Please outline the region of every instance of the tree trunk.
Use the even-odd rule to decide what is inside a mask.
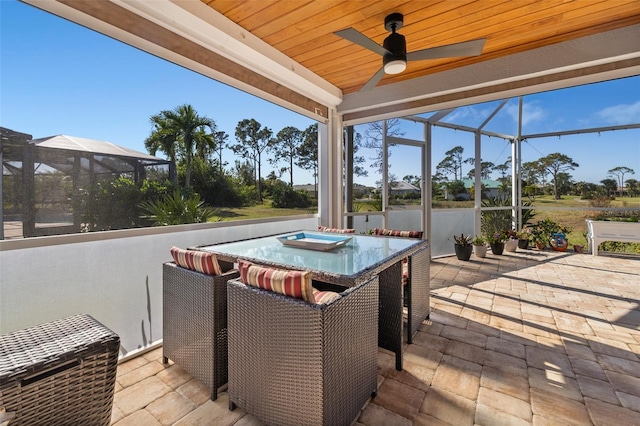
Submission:
[[[264,202],[263,201],[262,193],[261,176],[261,157],[258,153],[257,162],[257,173],[258,177],[257,181],[258,193],[260,203]]]
[[[293,157],[291,157],[290,160],[290,169],[289,167],[290,173],[290,184],[292,188],[293,186]]]

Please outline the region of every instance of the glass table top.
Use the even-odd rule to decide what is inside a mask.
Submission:
[[[246,259],[258,262],[262,261],[330,273],[351,276],[356,275],[379,264],[404,253],[418,246],[425,244],[424,240],[349,234],[339,234],[353,238],[345,245],[329,251],[320,251],[296,247],[285,246],[276,238],[286,235],[294,234],[296,232],[235,242],[198,247],[199,249]],[[309,236],[324,235],[318,232],[310,231],[300,231]],[[337,234],[324,234],[336,236]]]

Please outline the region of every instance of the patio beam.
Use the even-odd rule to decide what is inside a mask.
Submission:
[[[327,122],[329,100],[335,98],[336,94],[329,96],[327,92],[319,89],[314,92],[286,84],[284,78],[277,79],[259,73],[249,68],[246,63],[238,63],[224,56],[211,45],[204,46],[201,40],[194,40],[194,36],[171,26],[174,22],[169,15],[164,22],[158,17],[143,17],[137,8],[144,6],[144,2],[133,2],[126,0],[104,1],[82,0],[21,0],[26,3],[92,29],[115,39],[219,81],[294,111],[321,122]],[[161,0],[147,3],[151,9],[172,3],[167,0]],[[283,71],[281,75],[293,78],[292,74]],[[306,87],[310,87],[314,84],[309,80]],[[213,14],[212,10],[207,7],[208,14]],[[197,2],[184,3],[192,6]],[[192,20],[201,21],[193,15]],[[328,95],[324,99],[321,95]]]

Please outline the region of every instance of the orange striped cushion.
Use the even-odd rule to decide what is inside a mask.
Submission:
[[[241,280],[246,284],[285,295],[303,300],[310,303],[315,303],[313,292],[311,273],[307,271],[301,271],[281,270],[255,265],[249,262],[239,260],[238,264],[241,276]]]
[[[222,270],[214,254],[195,250],[186,250],[173,246],[170,250],[172,256],[176,264],[182,267],[206,274],[213,275],[222,275]]]
[[[374,235],[392,236],[421,239],[423,236],[423,231],[406,231],[387,229],[378,228],[374,228]]]
[[[355,229],[347,228],[331,228],[323,226],[318,226],[318,230],[324,232],[342,233],[345,234],[355,233]]]

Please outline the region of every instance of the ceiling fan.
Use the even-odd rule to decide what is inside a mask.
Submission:
[[[334,34],[383,56],[383,67],[379,69],[359,91],[366,91],[375,87],[385,74],[397,74],[405,71],[407,61],[413,61],[442,58],[481,55],[486,39],[480,39],[419,50],[407,53],[405,37],[397,32],[403,25],[403,15],[399,13],[393,13],[385,16],[385,29],[392,33],[385,38],[382,46],[353,28],[349,28],[335,32]]]

